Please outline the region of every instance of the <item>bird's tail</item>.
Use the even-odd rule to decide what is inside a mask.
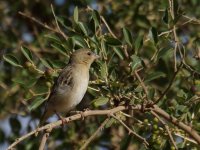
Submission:
[[[47,111],[44,112],[37,127],[37,131],[43,124],[44,126],[44,124],[46,121],[52,114],[51,112],[47,110]],[[39,131],[38,130],[35,134],[35,136],[37,136]]]

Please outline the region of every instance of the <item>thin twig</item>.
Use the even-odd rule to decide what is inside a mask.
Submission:
[[[43,27],[49,30],[58,34],[61,34],[66,40],[67,38],[65,34],[62,33],[64,32],[60,32],[57,28],[55,29],[52,27],[44,23],[43,23],[34,17],[31,16],[20,11],[18,13],[23,16],[29,19]]]
[[[155,112],[151,111],[152,115],[154,115],[164,126],[168,134],[170,139],[176,150],[178,150],[178,148],[173,138],[168,126],[160,117],[161,116],[158,116]]]
[[[116,115],[111,114],[111,118],[112,116],[114,118],[118,121],[128,130],[129,134],[132,134],[140,140],[144,142],[143,143],[146,145],[144,146],[149,146],[149,144],[146,140],[146,139],[142,137],[135,132],[126,125],[122,120],[115,116]]]
[[[167,30],[169,31],[160,32],[162,33],[158,34],[158,37],[160,37],[164,35],[169,34],[174,31],[172,30]],[[148,38],[143,42],[146,42],[150,40],[150,38]]]
[[[90,137],[88,140],[87,138],[87,141],[82,145],[84,146],[81,146],[80,150],[85,150],[86,148],[97,135],[104,127],[109,120],[109,118],[105,119],[104,121],[98,128]]]
[[[68,38],[62,30],[61,30],[56,17],[53,6],[51,3],[51,9],[56,23],[57,28],[60,34],[67,40]]]
[[[150,108],[148,108],[144,107],[146,111],[151,111],[151,110],[158,114],[159,116],[164,118],[187,133],[199,144],[200,144],[200,135],[198,135],[197,131],[196,131],[189,126],[180,121],[163,110],[156,105],[154,105]],[[105,115],[114,114],[121,111],[129,109],[130,110],[141,110],[142,106],[143,105],[135,105],[137,106],[128,107],[130,108],[123,106],[119,106],[112,109],[104,110],[90,110],[83,112],[83,113],[70,116],[71,117],[64,118],[64,122],[66,125],[69,121],[70,122],[81,119],[84,117],[85,118],[89,116],[100,116]],[[53,129],[61,125],[62,125],[63,122],[60,120],[59,121],[53,122],[36,129],[30,132],[15,140],[8,148],[8,150],[10,150],[12,149],[18,144],[27,138],[35,134],[35,133],[43,131],[49,129]]]
[[[113,114],[123,110],[124,110],[128,109],[124,106],[119,106],[117,107],[112,109],[106,110],[89,110],[84,112],[80,114],[73,115],[69,117],[63,119],[65,124],[68,124],[66,123],[81,119],[84,117],[84,118],[88,116],[92,116],[99,115],[97,116],[103,115],[107,115],[112,113]],[[62,120],[58,120],[58,121],[50,123],[41,127],[37,128],[34,130],[30,132],[15,140],[16,141],[12,143],[8,148],[8,150],[10,150],[16,146],[16,145],[24,140],[29,137],[39,132],[49,129],[54,129],[54,128],[59,126],[63,124],[63,122]],[[131,109],[136,109],[138,110],[142,108],[138,105]]]
[[[198,24],[200,24],[200,20],[195,18],[190,19],[192,18],[186,15],[182,15],[182,17],[189,19],[189,21],[193,21],[197,23]]]
[[[185,124],[177,119],[171,115],[170,115],[166,112],[160,108],[156,105],[155,104],[152,110],[153,111],[158,115],[162,117],[176,126],[183,130],[188,134],[199,144],[200,144],[200,135],[191,127]]]
[[[182,61],[178,68],[176,72],[174,74],[168,86],[158,99],[153,103],[156,104],[167,94],[167,93],[170,89],[176,77],[176,76],[182,67],[183,64]]]
[[[184,61],[183,62],[184,68],[188,70],[194,72],[192,73],[200,75],[200,72],[199,72],[194,69]]]
[[[174,20],[174,16],[175,18],[174,13],[174,9],[173,5],[174,7],[173,3],[174,5],[173,0],[168,0],[169,6],[170,14],[173,20]]]
[[[176,73],[177,69],[177,61],[176,56],[178,44],[175,40],[175,42],[174,55],[174,70]],[[174,29],[173,32],[175,32]]]
[[[102,16],[100,16],[101,19],[104,23],[111,35],[115,38],[117,38],[117,36],[113,33],[111,29],[107,23],[104,17]]]
[[[118,38],[117,37],[112,31],[108,24],[103,16],[100,15],[100,18],[103,22],[110,33],[114,38]],[[87,8],[88,10],[93,11],[93,9],[91,7],[87,6]]]
[[[184,139],[185,140],[195,144],[199,144],[194,140],[192,139],[182,135],[178,133],[175,133],[173,134]]]
[[[59,31],[53,28],[48,25],[43,23],[34,17],[31,16],[20,11],[19,10],[19,14],[29,19],[43,27],[56,33],[59,33]]]
[[[48,132],[44,133],[44,134],[41,141],[39,148],[39,150],[44,150],[46,142],[49,136],[49,132]]]
[[[136,70],[135,69],[134,73],[136,76],[136,77],[139,81],[145,93],[147,101],[148,99],[148,93],[147,88],[142,80]]]

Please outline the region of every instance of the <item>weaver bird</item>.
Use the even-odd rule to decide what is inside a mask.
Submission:
[[[53,86],[48,100],[46,104],[44,113],[40,121],[39,126],[43,125],[46,120],[55,113],[66,113],[73,109],[74,108],[80,103],[86,92],[88,86],[89,78],[89,70],[91,65],[94,61],[95,59],[99,58],[99,56],[95,54],[89,49],[84,48],[82,49],[77,50],[71,54],[70,60],[68,64],[61,72]]]

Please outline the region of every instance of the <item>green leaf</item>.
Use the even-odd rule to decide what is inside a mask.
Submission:
[[[149,82],[153,80],[157,79],[161,77],[166,77],[166,74],[162,72],[154,72],[150,74],[149,74],[145,80],[145,82]]]
[[[88,36],[88,27],[86,26],[87,25],[81,22],[78,22],[78,25],[81,30],[84,34],[84,35]]]
[[[107,59],[107,51],[108,47],[103,39],[101,41],[101,45],[102,53],[104,58]]]
[[[152,27],[151,31],[155,45],[158,41],[158,36],[157,29],[154,27]]]
[[[93,10],[92,13],[92,17],[94,21],[95,26],[95,30],[96,30],[100,23],[100,16],[98,12],[99,11]]]
[[[32,104],[28,107],[30,111],[34,110],[35,109],[42,104],[45,100],[43,97],[38,97],[31,103]]]
[[[40,58],[40,60],[44,66],[48,68],[53,69],[53,68],[52,64],[47,61],[46,59]]]
[[[62,68],[66,66],[66,63],[62,62],[64,61],[56,60],[52,60],[51,63],[52,64],[54,68]]]
[[[12,81],[18,84],[25,85],[26,83],[24,79],[22,78],[16,78],[12,79]]]
[[[110,118],[112,119],[108,119],[110,120],[106,123],[105,128],[107,128],[111,127],[113,123],[116,123],[116,120],[114,118]]]
[[[123,28],[123,33],[125,40],[129,45],[131,48],[132,46],[133,41],[131,33],[127,28]]]
[[[45,35],[45,37],[51,40],[56,43],[61,43],[60,39],[56,36],[55,35],[47,34],[49,35]]]
[[[18,67],[22,68],[24,66],[20,65],[20,64],[17,58],[14,56],[10,54],[5,54],[7,55],[3,55],[3,59],[10,64],[16,67]]]
[[[32,63],[33,63],[33,60],[31,51],[27,48],[22,46],[21,49],[22,52],[27,59]]]
[[[93,100],[92,103],[93,103],[95,107],[101,106],[107,104],[109,100],[109,98],[104,97],[100,97],[98,98]]]
[[[135,47],[134,50],[135,48],[136,55],[138,51],[143,45],[143,35],[142,37],[141,35],[137,37],[134,43]]]
[[[87,47],[87,45],[83,37],[76,35],[72,37],[73,43],[79,46],[85,48],[83,47]]]
[[[37,82],[38,79],[37,78],[33,78],[29,80],[28,79],[28,83],[27,81],[25,85],[26,88],[30,88],[34,86]]]
[[[115,46],[120,46],[122,44],[118,39],[110,37],[106,37],[105,40],[106,38],[106,42],[108,45]]]
[[[77,5],[74,10],[74,15],[73,13],[74,21],[77,23],[79,19],[78,9]]]
[[[62,44],[61,44],[54,43],[50,45],[57,50],[62,54],[66,56],[69,56],[66,54],[66,50]]]
[[[35,85],[38,79],[36,78],[31,78],[27,80],[25,80],[25,79],[21,77],[20,79],[19,77],[17,78],[12,79],[12,81],[18,84],[20,84],[24,87],[29,88]]]
[[[56,16],[57,21],[65,28],[68,30],[71,30],[72,23],[68,18],[61,16],[57,17],[59,16]]]
[[[144,28],[148,29],[150,25],[150,21],[147,19],[147,15],[138,15],[134,16],[138,18],[134,18],[136,19],[136,22],[135,23],[139,26],[143,28]]]
[[[149,99],[153,99],[155,95],[155,89],[153,88],[149,88],[148,91],[148,97]]]
[[[116,47],[113,48],[113,49],[116,54],[118,55],[121,60],[125,59],[124,58],[123,54],[122,53],[120,48]]]
[[[72,50],[74,47],[74,45],[73,40],[70,36],[65,43],[65,47],[66,46],[68,50]]]
[[[101,64],[100,67],[100,74],[103,79],[107,81],[108,74],[108,70],[106,62],[105,62]]]
[[[132,62],[130,63],[131,69],[132,71],[136,70],[140,65],[141,67],[141,60],[137,55],[133,55],[131,56]]]
[[[176,1],[173,1],[173,8],[175,18],[177,15],[178,17],[179,6],[178,1],[174,0]]]
[[[166,8],[165,11],[164,15],[162,19],[164,22],[164,23],[168,24],[168,8]]]
[[[157,58],[158,59],[168,56],[171,52],[174,52],[171,50],[174,50],[170,47],[164,47],[166,48],[162,48],[159,52]]]

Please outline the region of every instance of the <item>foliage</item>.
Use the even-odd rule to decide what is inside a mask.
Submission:
[[[107,109],[126,104],[131,105],[142,104],[147,101],[158,102],[159,106],[168,113],[184,123],[188,124],[199,133],[200,81],[200,65],[199,61],[200,55],[199,30],[198,26],[200,21],[189,16],[199,17],[198,5],[199,1],[195,0],[191,1],[174,1],[173,11],[169,5],[171,1],[143,1],[137,0],[133,2],[129,1],[91,1],[85,2],[75,1],[71,2],[67,1],[61,6],[55,4],[52,10],[48,1],[38,2],[16,2],[12,6],[10,1],[4,1],[0,2],[4,12],[1,25],[5,32],[0,33],[2,54],[0,81],[0,104],[1,108],[0,113],[0,118],[9,118],[9,123],[12,130],[10,135],[6,137],[6,131],[0,130],[0,144],[6,141],[10,144],[18,137],[23,134],[36,128],[37,120],[41,117],[42,105],[48,98],[49,92],[59,72],[68,62],[71,52],[82,47],[87,47],[101,56],[101,59],[94,63],[90,71],[91,79],[87,93],[79,109],[88,107],[91,109]],[[174,149],[174,145],[172,144],[164,127],[152,114],[148,112],[137,111],[133,112],[133,119],[125,117],[123,113],[117,114],[119,118],[125,122],[132,129],[141,136],[146,138],[150,145],[149,149]],[[68,147],[74,149],[80,148],[84,142],[90,137],[106,117],[94,116],[81,121],[73,122],[63,129],[55,129],[48,141],[48,146],[52,148],[61,149]],[[135,138],[128,134],[118,121],[110,119],[105,128],[89,145],[90,149],[104,147],[108,149],[145,149],[144,145]],[[186,140],[182,137],[188,137],[184,132],[170,123],[169,127],[178,148],[193,149],[198,149],[199,147],[194,140]],[[18,145],[18,149],[32,149],[38,146],[38,139],[33,137]],[[23,122],[20,116],[28,116],[29,124],[24,127]],[[148,91],[146,92],[136,74],[138,74]],[[18,9],[24,13],[24,15],[17,14]],[[12,12],[16,13],[13,17]],[[97,8],[93,10],[92,6]],[[10,11],[6,11],[9,7]],[[168,91],[164,92],[168,87]],[[194,9],[191,10],[191,5]],[[32,17],[27,17],[31,14]]]

